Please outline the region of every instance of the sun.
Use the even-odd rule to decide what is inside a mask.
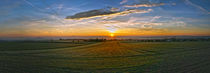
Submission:
[[[112,33],[109,35],[112,37],[114,37],[114,34]]]

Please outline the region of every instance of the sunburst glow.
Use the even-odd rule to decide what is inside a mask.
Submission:
[[[109,35],[112,37],[114,37],[114,34],[112,33]]]

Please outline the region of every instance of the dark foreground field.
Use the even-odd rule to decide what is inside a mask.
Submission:
[[[66,73],[77,72],[86,73],[86,72],[90,73],[94,72],[99,73],[119,73],[123,72],[130,73],[210,73],[210,42],[128,42],[110,41],[107,42],[103,42],[91,44],[87,44],[61,43],[30,43],[32,44],[26,43],[0,43],[0,73]]]

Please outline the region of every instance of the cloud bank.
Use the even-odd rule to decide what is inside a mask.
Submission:
[[[142,10],[136,9],[132,9],[120,10],[116,8],[113,9],[113,8],[109,9],[100,9],[92,10],[84,12],[81,12],[71,16],[67,16],[66,19],[82,19],[86,18],[101,17],[108,16],[109,17],[113,17],[127,15],[133,13],[147,13],[151,11],[152,11],[152,9]]]
[[[97,10],[92,10],[78,13],[74,15],[70,16],[67,16],[66,19],[77,19],[91,17],[96,16],[100,16],[113,14],[117,13],[120,11],[116,11],[101,9],[95,9]]]

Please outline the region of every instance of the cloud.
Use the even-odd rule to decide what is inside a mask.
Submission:
[[[30,2],[26,0],[23,0],[23,1],[32,7],[38,10],[42,11],[44,10],[36,6]]]
[[[153,22],[149,22],[139,21],[139,19],[135,17],[132,17],[127,20],[129,21],[121,21],[113,20],[100,22],[100,24],[108,25],[112,25],[112,29],[117,29],[122,28],[120,29],[125,28],[140,29],[149,29],[150,28],[151,29],[157,26],[159,26],[163,25],[163,23]],[[113,27],[113,26],[117,26],[118,27]]]
[[[119,25],[115,24],[105,24],[106,29],[110,32],[113,33],[119,29],[121,27]]]
[[[156,21],[156,20],[161,18],[161,16],[154,16],[151,20],[151,22]]]
[[[208,14],[210,14],[210,12],[205,9],[202,7],[198,5],[193,3],[189,0],[185,0],[185,3],[190,5],[201,10],[202,11]]]
[[[122,4],[123,4],[127,2],[129,0],[123,0],[119,3]]]
[[[137,7],[135,8],[140,7],[153,7],[157,6],[166,5],[163,3],[155,3],[151,4],[140,4],[128,5],[124,5],[124,7]]]
[[[67,16],[66,19],[79,19],[90,18],[101,17],[110,18],[118,16],[122,16],[127,15],[133,13],[147,13],[153,10],[151,9],[144,10],[134,9],[128,9],[120,11],[120,9],[114,8],[115,9],[112,8],[110,9],[102,9],[92,10],[84,12],[81,12],[71,16]]]
[[[95,9],[97,10],[92,10],[84,12],[81,12],[71,16],[67,16],[66,19],[77,19],[91,17],[96,16],[107,15],[116,13],[119,11],[115,11],[103,9]]]
[[[58,10],[60,10],[64,8],[64,5],[63,4],[59,4],[57,7]]]

